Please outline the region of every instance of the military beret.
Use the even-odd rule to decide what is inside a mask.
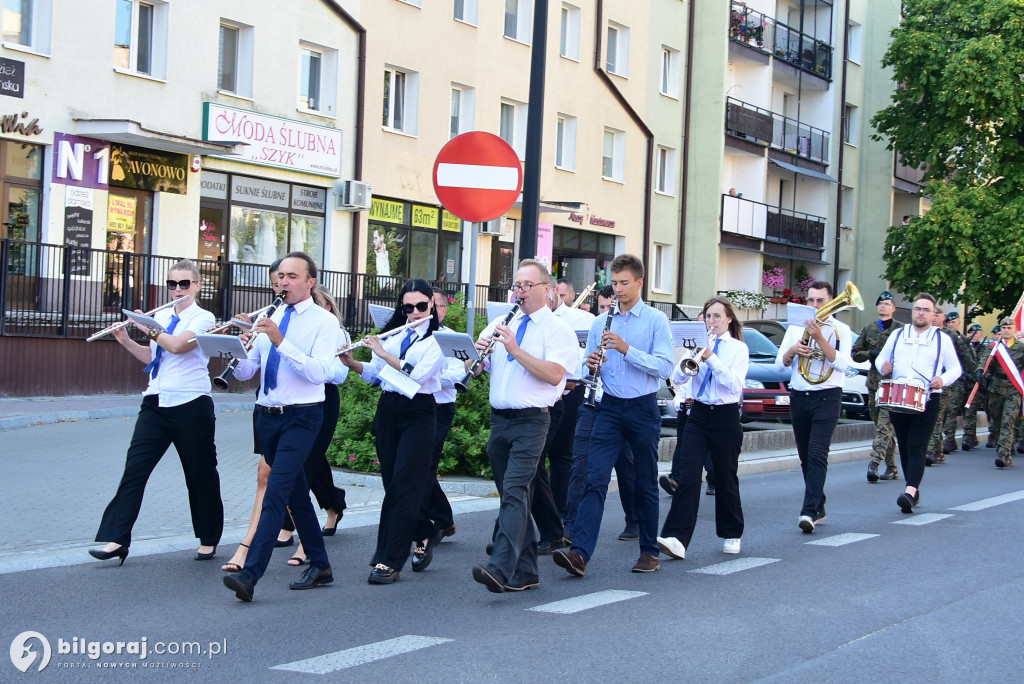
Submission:
[[[958,312],[954,310],[946,314],[947,321],[959,320],[959,314]]]
[[[881,292],[876,300],[876,306],[883,301],[887,300],[889,301],[893,301],[894,297],[892,293],[886,290]]]
[[[968,327],[967,332],[969,333],[973,333],[982,330],[982,326],[979,324],[975,323]]]
[[[998,324],[993,327],[993,328],[991,332],[995,334],[997,334],[1001,332],[1002,324]]]

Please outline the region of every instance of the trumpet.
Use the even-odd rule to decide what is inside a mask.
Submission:
[[[692,377],[697,375],[699,371],[700,365],[703,361],[701,357],[706,349],[712,347],[717,339],[717,334],[709,332],[707,346],[689,351],[690,356],[683,358],[680,362],[680,369],[684,375]]]
[[[596,281],[582,291],[570,307],[572,309],[577,309],[582,304],[595,288],[597,285]]]
[[[466,375],[461,381],[455,383],[454,386],[459,393],[463,393],[467,391],[470,379],[475,376],[477,372],[494,346],[498,342],[498,338],[492,334],[489,343],[480,355],[480,357],[474,361]],[[512,308],[503,320],[500,325],[507,326],[511,321],[519,310],[521,306],[521,302],[517,298]]]
[[[595,408],[597,404],[597,391],[600,385],[601,368],[606,355],[606,350],[599,342],[599,347],[601,350],[601,355],[598,361],[596,368],[587,379],[583,380],[583,383],[586,387],[583,404],[588,407]],[[617,295],[614,295],[608,311],[603,333],[608,333],[611,329],[614,316],[618,309],[617,299]]]
[[[132,321],[130,319],[114,324],[95,333],[86,339],[87,343],[101,338],[117,330],[128,326]],[[189,299],[193,295],[187,295],[177,299],[173,299],[165,304],[155,308],[150,311],[144,313],[145,316],[151,316],[157,312],[175,305],[177,303]]]
[[[417,326],[431,319],[427,317],[403,325],[378,335],[378,339],[382,340],[392,336],[397,333]],[[354,343],[345,346],[337,350],[335,355],[339,356],[365,346],[364,344],[366,337],[365,337]]]
[[[204,331],[200,334],[219,334],[224,332],[234,326],[244,323],[233,318],[226,322],[219,324]],[[252,319],[256,319],[272,307],[273,303],[261,309],[245,314]],[[193,343],[197,342],[197,338],[194,337],[188,342]]]
[[[233,374],[240,360],[239,358],[233,358],[221,374],[213,379],[213,384],[219,389],[223,390],[228,388],[228,380]],[[283,302],[283,297],[277,296],[271,305],[264,310],[253,323],[253,327],[263,319],[272,316],[276,310]],[[258,331],[254,331],[245,348],[247,352],[253,350],[255,342],[259,335]]]

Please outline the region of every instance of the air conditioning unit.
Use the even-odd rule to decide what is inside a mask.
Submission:
[[[501,235],[503,232],[503,218],[499,218],[479,224],[479,233],[485,235]]]
[[[342,211],[365,211],[370,209],[372,198],[372,186],[368,183],[352,180],[337,182],[334,187],[335,209]]]

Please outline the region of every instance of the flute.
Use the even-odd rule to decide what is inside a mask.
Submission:
[[[471,378],[474,377],[480,367],[484,362],[487,356],[499,340],[496,336],[492,334],[489,343],[480,355],[480,358],[476,359],[470,368],[466,376],[460,381],[453,384],[459,393],[464,393],[468,388],[468,384]],[[505,326],[509,324],[521,307],[521,303],[517,298],[510,310],[500,325]]]
[[[241,327],[244,322],[233,318],[228,321],[215,326],[200,334],[218,334],[223,332],[236,325]],[[245,314],[250,318],[257,318],[271,308],[274,305],[272,304],[258,310]],[[194,337],[188,341],[191,343],[197,342],[197,339]]]
[[[382,333],[377,336],[379,340],[385,339],[397,333],[419,325],[426,321],[431,320],[429,316],[403,325],[386,332]],[[337,350],[335,355],[339,356],[365,346],[364,342],[366,338],[365,337],[356,342],[348,345]]]
[[[128,326],[132,321],[130,319],[114,324],[95,333],[85,340],[91,342],[113,332],[114,331]],[[179,302],[184,301],[192,297],[192,295],[186,295],[177,299],[173,299],[169,302],[143,314],[146,316],[151,316],[157,312],[172,306]]]

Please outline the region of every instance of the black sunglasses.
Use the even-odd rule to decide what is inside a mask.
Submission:
[[[180,281],[168,280],[166,281],[166,285],[169,290],[173,290],[176,288],[183,290],[187,290],[193,282],[191,279],[185,279]]]
[[[418,310],[420,312],[426,312],[429,307],[429,302],[422,301],[416,304],[411,304],[407,303],[402,305],[403,312],[407,315],[412,314],[414,310]]]

